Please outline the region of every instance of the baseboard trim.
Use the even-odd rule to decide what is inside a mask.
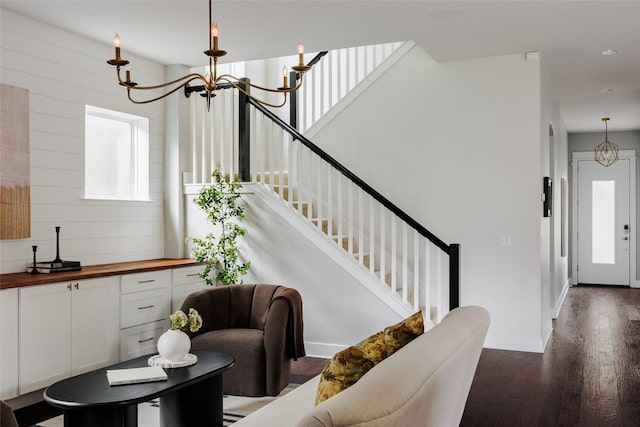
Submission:
[[[545,342],[540,338],[523,338],[487,335],[484,345],[485,348],[504,350],[540,353],[544,353]]]
[[[306,356],[311,357],[323,358],[327,359],[331,358],[338,352],[342,350],[347,347],[346,345],[330,344],[325,343],[309,342],[305,342],[305,346]]]
[[[555,308],[554,311],[553,319],[557,319],[559,315],[561,309],[564,303],[569,287],[569,280],[567,280],[564,286],[560,296],[556,302]]]

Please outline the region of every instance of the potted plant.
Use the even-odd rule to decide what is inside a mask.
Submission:
[[[246,230],[237,223],[244,219],[244,206],[239,203],[241,184],[227,180],[219,168],[212,172],[213,181],[211,185],[203,187],[194,201],[206,214],[208,222],[218,227],[219,235],[208,233],[203,239],[192,237],[187,238],[194,243],[191,254],[197,261],[206,263],[203,271],[200,275],[210,287],[219,282],[224,285],[235,283],[242,283],[239,277],[246,274],[252,264],[248,261],[242,263],[238,256],[237,238],[246,234]]]

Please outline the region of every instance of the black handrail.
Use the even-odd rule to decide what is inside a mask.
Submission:
[[[249,99],[248,102],[276,123],[294,138],[298,140],[321,158],[328,163],[361,188],[389,210],[399,217],[447,254],[449,253],[449,245],[440,239],[386,198],[374,189],[327,153],[304,136],[296,129],[292,127],[266,108],[253,100]]]
[[[269,118],[286,132],[299,141],[322,159],[332,166],[358,186],[386,208],[397,216],[439,248],[444,252],[449,255],[449,269],[450,273],[449,282],[449,307],[451,311],[459,306],[459,268],[460,244],[447,244],[378,192],[352,172],[319,147],[309,140],[296,129],[281,119],[268,109],[254,100],[247,98],[247,102],[257,109]]]

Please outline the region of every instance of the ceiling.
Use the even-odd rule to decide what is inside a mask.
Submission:
[[[640,1],[432,1],[254,0],[213,0],[214,19],[220,24],[220,47],[228,51],[227,62],[295,54],[298,38],[302,39],[308,52],[394,41],[413,40],[439,62],[488,56],[539,51],[553,86],[568,132],[603,131],[601,117],[610,116],[609,130],[640,130]],[[131,52],[165,64],[203,65],[207,61],[202,51],[208,48],[208,4],[206,0],[146,0],[140,1],[106,0],[60,1],[2,0],[1,7],[111,45],[115,31],[121,36],[123,56]],[[617,49],[620,53],[606,56],[598,53],[604,49]]]

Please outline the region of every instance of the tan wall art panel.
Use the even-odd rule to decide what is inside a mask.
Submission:
[[[29,238],[31,221],[30,214],[30,163],[29,126],[29,93],[27,89],[1,84],[0,89],[0,239],[14,239]]]

